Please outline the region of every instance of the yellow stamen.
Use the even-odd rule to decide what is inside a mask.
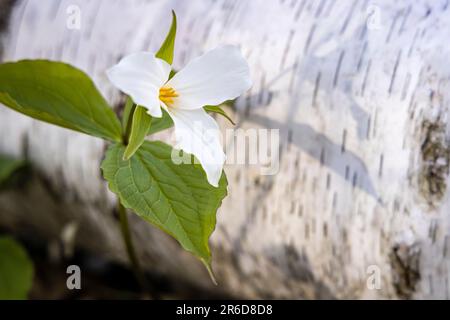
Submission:
[[[161,87],[159,91],[159,99],[163,102],[168,106],[174,103],[174,98],[178,97],[178,95],[174,89],[170,87]]]

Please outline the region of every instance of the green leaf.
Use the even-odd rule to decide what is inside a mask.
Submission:
[[[172,23],[169,32],[166,37],[165,40],[159,50],[156,54],[156,57],[166,61],[167,63],[171,65],[173,61],[174,51],[176,33],[177,25],[177,20],[175,12],[172,9]]]
[[[200,258],[210,270],[211,257],[208,240],[215,227],[216,221],[216,212],[227,193],[227,182],[224,172],[216,189],[207,182],[206,175],[199,164],[175,164],[171,158],[172,148],[164,143],[156,141],[152,142],[146,141],[129,161],[123,160],[124,147],[119,144],[112,145],[107,151],[105,159],[102,164],[103,176],[108,181],[110,189],[119,196],[121,203],[147,221],[153,224],[172,236],[179,241],[183,248]]]
[[[2,235],[0,238],[0,300],[26,299],[29,291],[31,289],[33,278],[33,264],[23,247],[13,239]]]
[[[129,130],[131,129],[126,127],[130,126],[129,125],[129,122],[130,114],[131,116],[134,111],[135,107],[135,105],[132,99],[128,95],[126,102],[123,113],[122,118],[122,130],[125,134]]]
[[[223,116],[227,119],[234,125],[235,125],[234,121],[232,119],[221,107],[217,106],[207,106],[203,107],[205,111],[219,114]]]
[[[174,78],[172,77],[179,71],[177,71],[173,69],[170,71],[169,78],[170,79]]]
[[[63,127],[114,141],[121,141],[121,129],[119,121],[111,108],[99,92],[90,78],[83,72],[65,63],[42,60],[24,60],[17,62],[0,64],[0,102],[17,111],[34,118]]]
[[[175,12],[172,9],[172,23],[169,31],[165,39],[165,40],[156,54],[156,57],[164,60],[171,65],[173,61],[177,24],[177,20]],[[169,128],[173,126],[173,121],[165,110],[161,110],[163,111],[163,115],[160,119],[155,117],[151,118],[151,124],[148,129],[147,136],[155,133]],[[124,115],[122,120],[122,124],[125,132],[128,120],[132,107],[132,102],[130,98],[129,98],[125,107]],[[175,74],[175,70],[171,70],[170,78]]]
[[[128,139],[128,143],[125,150],[124,155],[124,160],[127,160],[133,156],[133,155],[143,143],[148,132],[151,127],[152,120],[151,116],[147,114],[147,109],[141,106],[137,106],[133,114],[132,122],[131,127],[131,131]]]
[[[147,135],[155,134],[156,133],[163,130],[170,128],[174,125],[173,121],[167,112],[163,109],[162,110],[163,116],[160,118],[153,117],[151,125],[147,133]]]
[[[21,168],[25,165],[25,161],[11,158],[6,156],[0,155],[0,185],[3,185],[9,178],[13,173]]]

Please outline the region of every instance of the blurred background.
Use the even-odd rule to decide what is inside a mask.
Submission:
[[[280,134],[269,146],[256,143],[257,148],[246,147],[244,163],[228,162],[225,168],[229,183],[228,195],[218,213],[216,229],[210,241],[218,286],[213,285],[202,265],[166,235],[134,215],[130,215],[132,234],[150,286],[143,292],[134,281],[121,238],[114,198],[103,179],[99,168],[106,146],[102,140],[32,120],[0,105],[0,271],[8,272],[7,280],[0,276],[0,298],[5,298],[12,285],[24,299],[88,299],[253,298],[306,299],[447,299],[450,294],[449,235],[450,201],[448,188],[450,160],[449,90],[450,13],[447,0],[428,1],[312,0],[189,0],[0,0],[0,61],[42,58],[67,62],[87,72],[119,115],[125,99],[107,80],[104,71],[130,52],[158,50],[170,25],[172,8],[179,16],[174,65],[177,70],[198,55],[221,44],[239,45],[250,65],[254,87],[226,109],[236,123],[235,127],[218,117],[223,130],[233,128],[251,142],[251,131]],[[80,290],[71,277],[78,267],[81,272]],[[233,154],[234,137],[227,137],[225,148]],[[155,138],[166,140],[171,132],[163,132]]]

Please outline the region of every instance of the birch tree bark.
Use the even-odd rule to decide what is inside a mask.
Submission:
[[[262,175],[258,165],[228,165],[229,194],[218,214],[218,224],[212,239],[213,265],[221,286],[214,288],[201,265],[167,236],[133,215],[132,227],[141,260],[147,270],[161,272],[176,280],[183,279],[212,290],[224,290],[241,298],[449,298],[450,200],[448,191],[450,158],[449,92],[450,14],[447,1],[377,1],[375,5],[368,0],[284,0],[277,1],[245,0],[141,1],[24,0],[15,2],[10,11],[9,21],[2,33],[3,61],[31,58],[45,58],[69,62],[90,74],[102,92],[119,109],[123,99],[106,79],[104,71],[124,55],[136,51],[157,49],[170,23],[170,9],[176,9],[179,21],[174,65],[177,69],[202,52],[224,43],[239,45],[250,64],[254,85],[248,94],[237,100],[233,114],[240,129],[257,128],[281,129],[279,172],[274,175]],[[57,238],[67,224],[78,223],[76,245],[121,262],[127,261],[117,224],[114,199],[102,178],[99,168],[105,149],[103,141],[32,120],[2,107],[0,111],[0,152],[28,158],[36,170],[31,182],[21,189],[0,193],[0,226],[30,230],[50,239]],[[2,16],[9,2],[2,2]]]

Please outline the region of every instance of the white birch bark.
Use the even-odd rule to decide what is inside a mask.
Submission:
[[[169,27],[170,9],[176,9],[179,22],[174,65],[179,68],[192,58],[220,44],[238,44],[250,63],[254,85],[248,94],[237,101],[234,116],[240,128],[266,128],[281,129],[280,169],[277,175],[261,175],[258,165],[228,165],[229,194],[218,214],[218,224],[211,241],[214,264],[221,287],[213,288],[202,266],[171,239],[134,216],[132,226],[145,269],[166,273],[175,280],[181,278],[215,290],[225,290],[240,297],[311,298],[446,298],[450,296],[449,229],[450,216],[449,179],[450,148],[449,101],[450,12],[447,1],[377,1],[375,6],[369,0],[201,1],[123,1],[30,0],[18,1],[12,10],[8,30],[3,32],[3,61],[31,58],[45,58],[69,62],[89,73],[108,100],[117,107],[120,103],[120,95],[107,81],[104,71],[122,56],[135,51],[157,49]],[[0,107],[0,152],[28,157],[38,172],[26,188],[0,194],[0,225],[29,229],[49,238],[57,238],[67,223],[78,222],[77,245],[116,260],[126,261],[114,210],[114,198],[102,180],[99,167],[106,145],[100,140],[32,120]],[[81,16],[80,29],[72,29],[74,16],[79,8]]]

